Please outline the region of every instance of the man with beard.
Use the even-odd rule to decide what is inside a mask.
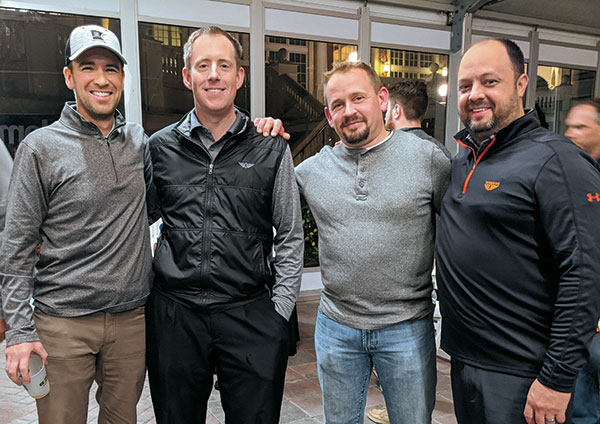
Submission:
[[[136,423],[136,403],[143,388],[145,373],[145,335],[144,304],[150,291],[151,255],[145,192],[151,181],[151,164],[144,131],[140,125],[128,123],[116,109],[123,92],[125,61],[116,35],[104,27],[88,25],[73,29],[65,49],[66,63],[63,72],[67,87],[74,92],[76,102],[65,103],[59,120],[28,135],[21,143],[17,151],[9,193],[2,256],[0,260],[0,286],[7,325],[6,371],[12,381],[21,386],[20,376],[29,384],[28,364],[31,353],[39,355],[47,364],[47,373],[51,388],[48,395],[36,401],[40,424],[86,423],[87,419],[89,391],[94,380],[98,385],[96,396],[99,406],[98,423]],[[33,296],[35,310],[29,303]]]
[[[434,143],[425,143],[419,138],[407,132],[386,130],[383,117],[388,103],[388,91],[370,66],[363,63],[340,62],[325,74],[326,118],[343,142],[332,148],[328,146],[296,167],[296,179],[319,227],[319,256],[324,286],[315,329],[315,346],[326,422],[345,424],[363,420],[366,395],[372,367],[377,369],[391,422],[430,423],[435,401],[436,368],[432,314],[434,307],[431,299],[434,228],[435,215],[448,184],[450,161]]]
[[[542,128],[534,111],[525,112],[521,102],[528,83],[522,52],[514,42],[504,39],[483,41],[472,46],[463,57],[458,71],[459,113],[466,128],[455,137],[464,148],[452,161],[451,184],[443,201],[437,236],[437,273],[442,315],[442,348],[452,356],[451,376],[456,416],[460,424],[538,423],[570,422],[568,405],[578,370],[585,362],[586,348],[594,332],[599,311],[600,239],[600,175],[596,162],[567,139]]]

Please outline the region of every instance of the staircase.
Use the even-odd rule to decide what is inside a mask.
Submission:
[[[267,116],[273,116],[282,120],[287,131],[291,136],[290,145],[295,165],[315,154],[325,145],[334,143],[337,139],[333,130],[331,130],[324,116],[324,105],[308,91],[287,74],[279,74],[272,66],[266,66],[266,85],[267,89],[266,98]]]

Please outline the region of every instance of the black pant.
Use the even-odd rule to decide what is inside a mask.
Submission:
[[[151,393],[157,424],[185,424],[204,423],[206,419],[207,403],[212,389],[213,373],[216,367],[222,404],[227,424],[277,424],[279,420],[288,354],[288,330],[286,320],[275,311],[273,302],[266,296],[254,302],[219,312],[201,313],[173,301],[155,292],[146,305],[147,333],[147,360]]]
[[[522,424],[526,423],[523,415],[529,389],[535,378],[531,377],[523,377],[482,369],[468,365],[459,360],[452,358],[451,363],[451,377],[455,414],[459,424]],[[571,405],[568,406],[566,424],[571,424]]]

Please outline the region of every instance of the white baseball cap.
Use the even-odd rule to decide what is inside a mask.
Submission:
[[[96,25],[84,25],[76,28],[72,31],[66,45],[65,52],[66,63],[75,60],[84,52],[95,47],[102,47],[112,52],[120,59],[123,64],[128,63],[122,54],[119,41],[115,34],[106,28]]]

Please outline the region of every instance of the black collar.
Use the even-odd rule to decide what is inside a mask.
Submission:
[[[489,143],[495,138],[493,149],[494,151],[505,144],[509,143],[517,137],[522,134],[541,127],[536,111],[532,109],[527,111],[523,116],[515,120],[505,127],[501,129],[478,145],[474,141],[466,128],[457,133],[454,137],[462,143],[468,145],[476,152]]]

